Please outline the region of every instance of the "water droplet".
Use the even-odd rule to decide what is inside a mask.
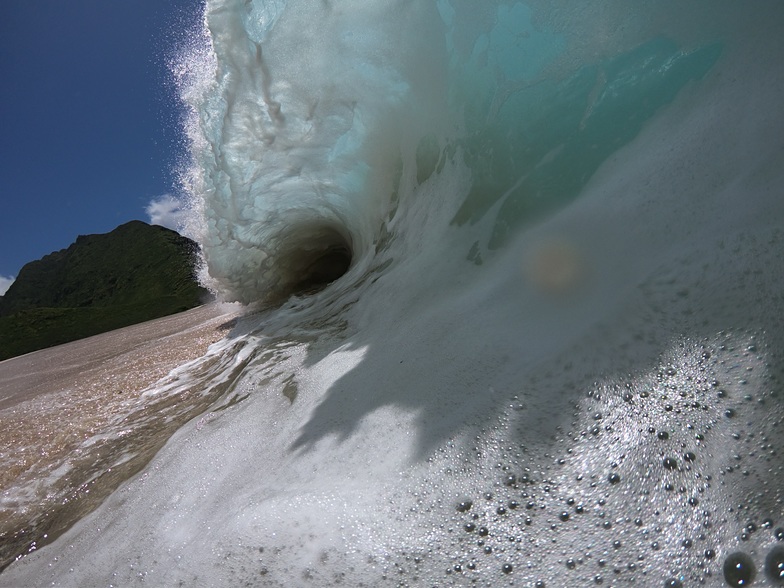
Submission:
[[[726,583],[733,587],[742,587],[751,585],[756,575],[756,570],[753,562],[747,554],[742,552],[735,552],[726,557],[723,567],[723,572]]]
[[[621,481],[621,477],[616,473],[611,473],[608,477],[608,482],[613,485],[618,483]]]
[[[503,564],[502,569],[503,573],[508,574],[512,572],[513,571],[513,567],[511,564],[507,563],[505,564]]]
[[[780,546],[775,546],[768,554],[765,560],[765,575],[775,584],[780,585],[784,585],[784,547]]]
[[[564,511],[559,516],[560,520],[565,522],[568,521],[569,517],[570,516],[568,512]]]
[[[678,465],[677,460],[671,457],[668,457],[663,460],[663,464],[664,468],[669,470],[673,470],[677,469]]]
[[[670,578],[665,581],[664,586],[666,588],[683,588],[683,583],[679,580],[674,578]]]
[[[669,433],[665,431],[659,431],[657,434],[658,439],[663,440],[668,440],[669,438]]]
[[[471,509],[472,505],[472,501],[468,500],[460,502],[455,509],[459,512],[466,512]]]
[[[780,527],[774,530],[774,537],[779,541],[784,541],[784,528]]]

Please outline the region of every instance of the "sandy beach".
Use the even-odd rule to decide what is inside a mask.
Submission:
[[[146,388],[177,366],[203,355],[209,345],[222,338],[230,327],[234,312],[234,307],[216,304],[209,304],[191,310],[16,357],[0,362],[0,412],[41,395],[70,390],[112,387],[115,393],[131,394]]]
[[[92,443],[128,412],[146,404],[137,402],[141,393],[179,366],[203,356],[211,345],[226,336],[234,323],[238,308],[230,305],[208,304],[185,312],[98,335],[0,362],[0,522],[0,538],[7,541],[23,532],[22,526],[49,509],[45,505],[54,499],[51,485],[57,479],[63,481],[61,490],[68,492],[70,472],[81,459],[91,463],[100,457]]]

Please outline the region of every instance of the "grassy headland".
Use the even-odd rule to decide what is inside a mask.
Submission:
[[[198,285],[194,272],[198,245],[172,230],[138,221],[131,221],[106,234],[79,236],[71,246],[25,265],[5,295],[0,298],[0,360],[193,308],[209,299],[209,293]]]

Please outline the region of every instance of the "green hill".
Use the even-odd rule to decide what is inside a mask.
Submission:
[[[182,311],[200,305],[209,298],[209,293],[198,285],[194,275],[197,247],[194,242],[166,228],[148,225],[140,221],[131,221],[106,234],[81,236],[68,248],[48,255],[39,260],[26,264],[4,296],[0,298],[0,360],[107,331]]]

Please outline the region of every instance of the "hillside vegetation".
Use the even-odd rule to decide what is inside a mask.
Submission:
[[[107,234],[81,236],[69,247],[27,264],[22,268],[16,280],[0,300],[0,360],[18,355],[193,308],[209,300],[209,293],[198,285],[194,272],[198,245],[172,230],[132,220]]]

